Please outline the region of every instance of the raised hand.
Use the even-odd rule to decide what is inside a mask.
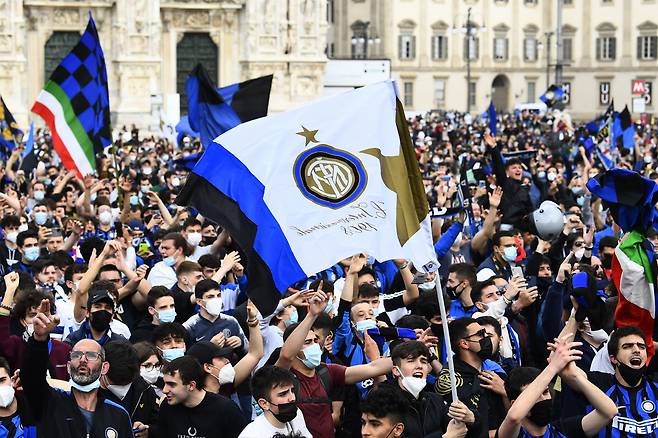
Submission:
[[[55,315],[51,315],[50,302],[48,299],[43,299],[40,304],[37,315],[34,317],[33,322],[34,331],[33,335],[36,340],[44,342],[48,340],[50,334],[60,322],[59,316]]]
[[[551,353],[548,359],[549,365],[556,373],[556,374],[560,372],[572,361],[579,360],[582,356],[582,351],[575,349],[583,344],[580,342],[567,342],[568,336],[561,338],[556,338],[554,342],[547,343],[548,349]]]
[[[491,208],[499,208],[502,199],[503,193],[503,189],[499,186],[498,185],[490,195],[489,193],[489,203]]]

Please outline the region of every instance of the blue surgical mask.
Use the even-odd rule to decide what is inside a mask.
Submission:
[[[359,332],[363,332],[369,329],[372,329],[377,327],[376,321],[372,319],[365,319],[367,320],[358,321],[356,324],[356,330]]]
[[[285,326],[287,327],[298,322],[298,313],[296,309],[289,315],[289,319],[284,321]]]
[[[36,212],[34,215],[35,223],[40,226],[45,224],[46,223],[48,218],[48,214],[44,212]]]
[[[304,364],[307,368],[312,369],[316,368],[321,362],[322,351],[318,343],[314,343],[313,345],[302,350],[306,359],[301,359]]]
[[[581,208],[584,204],[585,199],[584,196],[578,196],[576,200],[577,203]]]
[[[139,199],[137,195],[134,195],[130,196],[130,205],[131,205],[135,206],[139,204]]]
[[[171,349],[161,350],[162,351],[162,355],[165,361],[170,362],[180,357],[184,356],[185,352],[185,348],[175,348]]]
[[[160,322],[165,323],[169,323],[174,321],[176,317],[177,314],[175,309],[170,309],[166,310],[158,311],[158,318]]]
[[[327,303],[327,305],[324,310],[324,313],[329,314],[332,312],[334,305],[334,303],[333,298],[330,298]]]
[[[94,390],[98,389],[100,386],[100,378],[86,385],[81,385],[77,383],[71,378],[69,380],[71,387],[76,389],[81,392],[86,393],[92,392]]]
[[[26,260],[30,262],[33,262],[38,259],[38,258],[40,254],[40,248],[38,247],[31,247],[26,249],[25,250],[24,255]]]
[[[514,247],[508,247],[504,248],[504,256],[503,254],[504,259],[508,261],[509,262],[513,262],[516,260],[517,256],[517,250],[516,246],[512,246]]]
[[[39,190],[38,191],[34,191],[33,196],[36,201],[41,201],[44,199],[45,195],[45,194],[43,191]]]
[[[176,261],[176,260],[173,256],[169,256],[165,258],[164,257],[163,261],[165,265],[169,267],[173,267],[175,265]]]

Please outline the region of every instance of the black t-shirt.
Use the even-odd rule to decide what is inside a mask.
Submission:
[[[177,283],[171,288],[171,292],[174,299],[176,312],[176,316],[175,321],[182,324],[193,315],[195,314],[195,306],[191,302],[190,298],[193,293],[189,292],[185,292],[179,288],[178,283]]]
[[[158,432],[156,438],[175,438],[189,436],[211,438],[237,438],[247,424],[242,413],[233,401],[221,395],[210,393],[206,393],[200,404],[192,408],[188,408],[180,404],[171,406],[165,401],[161,404],[157,428]]]
[[[521,427],[517,438],[585,438],[586,436],[582,428],[582,422],[583,416],[576,416],[563,419],[561,419],[548,425],[548,426],[544,434],[539,436],[532,435]],[[497,430],[495,437],[499,438],[498,432]]]

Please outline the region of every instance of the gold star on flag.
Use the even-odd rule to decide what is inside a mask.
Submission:
[[[313,142],[318,143],[318,142],[315,137],[316,133],[317,134],[318,130],[307,130],[303,125],[302,127],[303,131],[299,132],[296,133],[296,134],[304,137],[306,141],[305,146],[306,146],[311,142]]]

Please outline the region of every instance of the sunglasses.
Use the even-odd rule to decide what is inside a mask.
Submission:
[[[477,336],[483,338],[487,337],[487,334],[485,329],[482,329],[470,335],[463,338],[464,339],[468,341],[472,340],[470,338]]]

